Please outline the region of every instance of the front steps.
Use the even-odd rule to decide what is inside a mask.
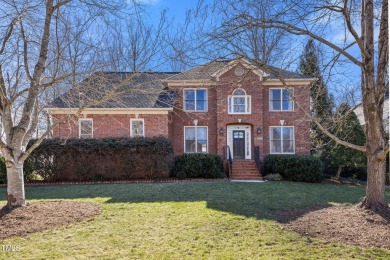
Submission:
[[[255,162],[254,160],[233,160],[232,163],[232,170],[230,174],[230,180],[263,180],[262,176],[260,175]]]

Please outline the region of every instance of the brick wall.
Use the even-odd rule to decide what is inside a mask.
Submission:
[[[89,118],[93,119],[93,129],[94,127],[93,136],[94,138],[115,137],[130,137],[130,119],[135,117],[135,115],[123,114],[89,114],[80,116],[80,118]],[[168,114],[139,114],[138,119],[144,119],[144,129],[145,137],[152,137],[161,135],[167,137],[168,137]],[[53,129],[53,138],[79,138],[79,129],[78,118],[66,115],[53,115],[53,123],[61,122],[58,126]]]
[[[188,113],[183,111],[183,91],[183,87],[170,87],[178,91],[178,98],[175,104],[173,112],[171,113],[169,123],[170,139],[173,145],[175,154],[183,153],[184,149],[184,126],[194,126],[193,120],[198,118],[198,126],[208,126],[209,150],[210,153],[216,153],[222,156],[224,151],[223,147],[227,144],[227,125],[250,125],[251,129],[251,141],[252,159],[253,157],[253,146],[259,146],[262,157],[270,152],[269,126],[280,126],[280,120],[285,120],[284,126],[293,126],[295,137],[295,152],[298,154],[310,154],[310,124],[296,104],[298,102],[303,109],[309,112],[309,86],[293,86],[296,100],[293,112],[273,112],[269,111],[269,89],[283,86],[276,86],[260,80],[259,76],[251,71],[247,70],[243,76],[239,77],[234,74],[234,68],[221,75],[216,85],[208,86],[186,86],[185,88],[208,88],[208,111],[200,113]],[[247,95],[251,95],[251,114],[228,114],[228,96],[232,95],[233,91],[239,87],[245,90]],[[261,128],[261,133],[257,134],[257,128]],[[222,127],[224,134],[218,133]]]

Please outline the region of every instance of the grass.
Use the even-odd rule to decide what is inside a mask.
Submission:
[[[97,259],[260,259],[346,259],[350,258],[365,259],[390,259],[390,251],[376,248],[367,248],[339,243],[328,243],[322,240],[303,237],[282,227],[275,219],[278,211],[296,208],[301,208],[317,204],[347,204],[356,203],[364,194],[364,188],[318,184],[310,184],[283,182],[251,183],[180,183],[146,184],[76,185],[52,187],[32,187],[25,189],[30,202],[45,200],[73,200],[88,201],[100,204],[103,209],[102,215],[86,221],[20,238],[16,238],[0,241],[0,245],[19,245],[20,252],[0,252],[0,259]],[[5,189],[1,188],[0,204],[5,204]],[[390,199],[389,189],[386,196]]]

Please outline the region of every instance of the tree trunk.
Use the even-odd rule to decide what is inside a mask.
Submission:
[[[13,163],[9,162],[7,163],[6,161],[7,169],[7,207],[9,208],[13,208],[22,206],[26,206],[25,194],[24,185],[23,166],[23,162],[17,162]]]
[[[376,156],[372,154],[367,155],[368,162],[367,167],[368,165],[367,174],[367,181],[366,196],[361,203],[361,207],[375,211],[377,211],[387,207],[385,200],[385,184],[386,162],[386,158],[380,159]]]
[[[339,165],[337,170],[335,179],[338,181],[340,178],[341,173],[342,169],[342,166]]]

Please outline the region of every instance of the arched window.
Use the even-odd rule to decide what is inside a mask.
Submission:
[[[251,112],[251,96],[246,94],[245,90],[241,88],[238,88],[233,91],[232,95],[228,97],[228,113],[231,114],[250,114]]]

